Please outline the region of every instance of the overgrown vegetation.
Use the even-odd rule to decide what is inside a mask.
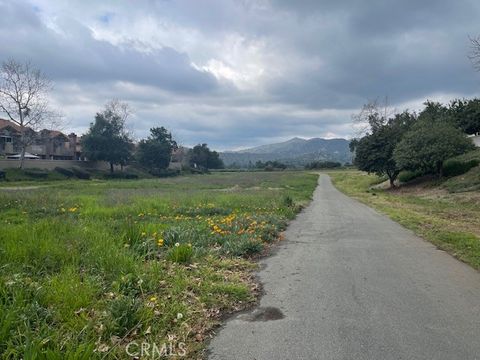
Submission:
[[[360,114],[354,117],[358,124],[366,125],[366,134],[359,139],[354,139],[350,144],[351,151],[355,153],[354,163],[360,170],[389,178],[391,187],[395,186],[395,181],[403,170],[402,180],[412,179],[422,175],[434,175],[441,178],[444,174],[444,168],[447,167],[445,176],[453,176],[465,172],[475,166],[475,162],[463,163],[458,162],[446,164],[446,160],[452,157],[463,154],[475,148],[471,140],[465,135],[477,133],[480,126],[479,108],[480,100],[453,100],[448,107],[438,103],[427,101],[423,110],[418,114],[406,111],[400,114],[390,115],[388,109],[380,109],[375,102],[364,105]]]
[[[280,236],[288,221],[309,199],[316,184],[316,176],[300,172],[223,174],[131,181],[60,181],[46,187],[28,191],[0,190],[0,355],[6,359],[117,359],[130,358],[124,350],[131,341],[153,343],[160,347],[172,343],[178,348],[184,341],[188,358],[196,358],[200,353],[208,333],[224,313],[244,308],[255,300],[256,287],[250,271],[256,267],[250,258],[256,256]]]
[[[476,192],[463,193],[458,192],[454,193],[448,190],[460,190],[478,189],[480,184],[478,167],[472,170],[478,179],[473,185],[470,181],[474,177],[456,176],[442,183],[425,183],[393,190],[373,189],[371,186],[384,180],[374,175],[369,175],[356,171],[341,171],[329,173],[335,185],[338,189],[387,215],[404,226],[410,229],[439,247],[475,268],[480,270],[480,195]]]

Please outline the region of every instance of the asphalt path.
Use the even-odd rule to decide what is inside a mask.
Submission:
[[[209,360],[323,359],[381,360],[394,359],[458,360],[480,359],[480,273],[450,256],[374,210],[344,195],[334,188],[328,176],[321,175],[311,203],[287,229],[285,241],[280,244],[275,254],[263,260],[258,275],[265,292],[257,308],[230,319],[214,338],[209,347]]]

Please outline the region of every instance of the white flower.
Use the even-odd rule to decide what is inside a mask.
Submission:
[[[177,313],[177,319],[179,320],[183,318],[183,314],[181,313]]]
[[[175,242],[175,246],[178,247],[181,245],[177,242],[176,244]]]

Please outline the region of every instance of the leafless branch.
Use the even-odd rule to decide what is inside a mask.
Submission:
[[[11,59],[2,63],[0,70],[0,113],[5,113],[9,119],[20,127],[22,148],[22,165],[23,163],[23,155],[28,142],[29,137],[27,133],[31,130],[36,130],[47,122],[57,117],[55,113],[50,109],[48,101],[48,95],[52,88],[51,82],[40,70],[33,67],[29,61],[22,63]]]
[[[473,65],[476,70],[476,71],[480,71],[480,36],[476,37],[469,37],[469,39],[471,43],[471,50],[469,56],[468,56]]]
[[[377,98],[369,101],[363,105],[359,113],[352,115],[352,119],[355,135],[355,137],[361,137],[371,131],[375,131],[379,127],[385,124],[391,116],[395,114],[395,109],[391,107],[387,95],[382,99]]]

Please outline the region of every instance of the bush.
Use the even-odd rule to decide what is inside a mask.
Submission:
[[[64,177],[70,178],[75,176],[74,172],[68,169],[67,169],[60,167],[55,167],[54,170],[55,171],[60,174],[66,176]]]
[[[35,169],[27,169],[29,170],[24,170],[24,174],[32,178],[37,179],[46,179],[48,176],[48,172],[43,170]]]
[[[177,176],[181,173],[180,172],[179,170],[167,169],[152,169],[149,173],[154,176],[159,177],[170,177]]]
[[[443,165],[443,175],[446,177],[451,177],[461,175],[469,171],[470,169],[479,165],[480,161],[476,159],[473,159],[469,161],[449,160],[445,161]]]
[[[2,180],[6,179],[6,172],[1,170],[0,171],[0,180]]]
[[[398,177],[399,181],[403,183],[406,183],[415,179],[423,175],[421,171],[410,171],[406,170],[401,172],[400,173]]]
[[[89,173],[75,167],[71,169],[71,170],[76,177],[80,179],[87,180],[91,179],[90,178],[90,174]]]
[[[107,179],[138,179],[138,175],[131,173],[126,173],[120,172],[118,173],[110,173],[104,174],[104,178]]]

